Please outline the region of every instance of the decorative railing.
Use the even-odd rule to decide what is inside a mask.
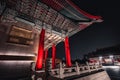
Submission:
[[[62,63],[60,63],[60,67],[56,69],[52,69],[48,70],[48,72],[51,76],[59,78],[63,78],[72,76],[79,75],[87,73],[90,73],[94,71],[102,70],[102,68],[103,70],[102,65],[97,64],[91,65],[89,64],[85,65],[81,65],[81,66],[76,62],[75,66],[73,67],[68,67],[70,68],[63,67]],[[44,70],[35,71],[35,69],[31,69],[34,71],[38,74],[41,75],[41,73],[44,73],[46,71]],[[32,80],[36,80],[35,77],[37,75],[33,74],[32,76]],[[39,79],[41,78],[39,77],[38,77]]]

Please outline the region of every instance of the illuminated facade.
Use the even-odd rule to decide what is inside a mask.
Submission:
[[[36,64],[36,68],[38,69],[42,69],[42,65],[44,53],[45,50],[47,50],[54,45],[52,54],[53,60],[53,68],[55,67],[54,63],[56,55],[55,51],[55,47],[59,42],[64,41],[65,41],[66,59],[67,59],[66,62],[68,67],[72,65],[71,63],[71,59],[69,45],[69,37],[82,30],[86,28],[90,25],[96,22],[101,22],[102,20],[100,16],[94,16],[90,14],[89,14],[82,10],[77,6],[70,0],[5,0],[7,1],[0,2],[1,3],[0,6],[0,38],[1,39],[0,44],[0,55],[5,57],[7,56],[11,57],[12,56],[19,57],[20,55],[22,59],[22,57],[27,57],[24,59],[28,60],[26,59],[33,61],[36,57],[37,56]],[[46,58],[48,54],[46,52]]]

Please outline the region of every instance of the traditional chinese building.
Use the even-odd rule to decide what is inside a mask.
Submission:
[[[67,66],[71,66],[71,59],[69,47],[69,37],[82,30],[86,28],[92,24],[96,22],[101,22],[102,20],[100,16],[95,16],[88,13],[82,10],[70,0],[3,0],[5,1],[0,1],[0,63],[2,71],[4,71],[5,75],[1,77],[4,78],[6,77],[6,74],[8,78],[12,76],[13,78],[13,74],[9,74],[12,72],[15,73],[17,72],[20,73],[15,75],[18,77],[28,74],[23,71],[30,72],[26,70],[28,70],[31,62],[35,61],[36,63],[36,69],[41,69],[43,68],[42,64],[44,59],[43,56],[46,56],[45,58],[47,58],[47,53],[48,49],[52,47],[52,67],[55,68],[56,49],[56,45],[60,42],[64,41],[65,43],[66,62]],[[9,69],[6,69],[8,65]],[[19,71],[22,70],[23,72]]]

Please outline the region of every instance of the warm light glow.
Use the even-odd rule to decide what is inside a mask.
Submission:
[[[22,53],[11,51],[6,52],[8,53],[0,53],[0,55],[13,56],[35,56],[35,54],[30,53],[32,54],[28,53]]]
[[[40,35],[39,41],[38,54],[37,58],[36,67],[37,70],[42,69],[43,64],[42,66],[43,63],[43,59],[44,49],[44,43],[45,31],[43,28]]]
[[[7,60],[4,60],[0,61],[0,63],[9,64],[13,64],[22,63],[26,63],[24,64],[29,63],[35,62],[32,60],[28,60],[30,61],[24,60],[19,60],[21,61],[17,60],[12,61],[14,60],[9,60],[5,61]]]

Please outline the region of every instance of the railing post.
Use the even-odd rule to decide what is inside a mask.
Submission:
[[[88,67],[89,72],[91,72],[90,67],[88,62],[86,62],[86,63]]]
[[[32,75],[31,78],[33,80],[35,80],[35,75]]]
[[[72,72],[72,69],[70,68],[69,67],[68,72]]]
[[[95,67],[98,72],[98,65],[96,64],[95,63]]]
[[[80,73],[80,69],[77,61],[76,64],[76,71],[79,76]]]
[[[102,65],[103,67],[102,62],[100,65],[99,63],[99,68],[102,69],[103,68]]]
[[[31,79],[34,80],[35,80],[35,72],[36,74],[35,69],[35,62],[32,62],[31,65]]]
[[[62,62],[60,62],[60,67],[59,71],[60,75],[59,73],[60,77],[60,78],[64,78],[64,69],[62,67]]]

